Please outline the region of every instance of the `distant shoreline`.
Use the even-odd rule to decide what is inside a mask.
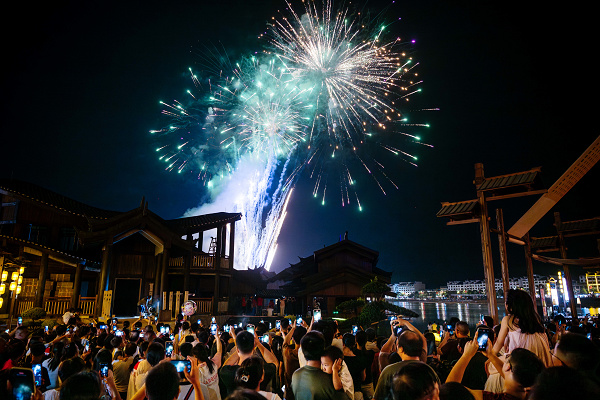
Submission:
[[[450,300],[446,299],[442,300],[436,300],[428,299],[424,300],[410,299],[386,299],[387,301],[394,302],[404,302],[427,303],[435,303],[458,304],[472,303],[481,304],[487,304],[487,299],[467,300],[459,301],[461,300]]]

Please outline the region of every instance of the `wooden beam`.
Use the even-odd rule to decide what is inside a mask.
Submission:
[[[503,215],[503,211],[499,207],[496,211],[496,215],[498,230],[498,234],[499,248],[500,258],[502,277],[504,298],[506,302],[508,292],[510,288],[507,257],[506,242],[506,235],[504,226]]]
[[[472,223],[476,223],[480,222],[480,219],[478,218],[472,218],[470,219],[461,220],[451,221],[447,222],[446,225],[459,225]]]
[[[526,196],[533,195],[544,194],[548,192],[548,189],[540,189],[542,190],[527,191],[516,193],[503,195],[493,196],[486,197],[486,200],[489,201],[499,200],[513,198]]]
[[[535,307],[536,303],[536,294],[535,296],[536,291],[534,285],[533,267],[529,233],[527,233],[524,238],[525,240],[525,249],[524,247],[525,253],[527,274],[530,296],[531,296]],[[540,299],[544,302],[544,298]],[[544,304],[542,303],[542,307]],[[537,305],[535,308],[537,309]]]
[[[548,193],[544,194],[509,230],[508,233],[521,238],[564,196],[597,162],[600,158],[600,135],[596,139],[557,181],[548,189]]]
[[[582,232],[569,234],[563,233],[563,237],[575,237],[580,236],[595,235],[600,234],[600,231],[598,230],[593,230],[595,231]]]

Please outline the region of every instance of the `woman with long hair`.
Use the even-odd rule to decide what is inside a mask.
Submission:
[[[127,399],[131,399],[136,392],[144,385],[148,372],[162,360],[165,358],[165,348],[160,342],[151,342],[148,346],[144,356],[146,357],[137,364],[137,368],[132,371],[129,381],[127,393]]]
[[[524,348],[536,354],[545,365],[547,367],[552,367],[552,362],[548,340],[540,317],[530,296],[527,292],[520,290],[510,289],[505,299],[505,303],[507,315],[502,319],[500,332],[493,349],[495,354],[499,353],[503,347],[506,354],[510,354],[515,348]]]
[[[54,389],[59,387],[58,378],[59,365],[60,365],[62,359],[64,348],[64,343],[60,341],[53,344],[51,351],[51,357],[47,359],[42,362],[42,366],[46,368],[49,374],[50,384],[46,389]]]
[[[192,350],[192,354],[197,363],[198,363],[200,375],[200,382],[208,387],[209,395],[210,399],[204,399],[207,400],[221,400],[219,385],[218,369],[221,367],[222,343],[218,335],[215,340],[216,340],[217,353],[210,359],[207,347],[203,343],[196,344]]]

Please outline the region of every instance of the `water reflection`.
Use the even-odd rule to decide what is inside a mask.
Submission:
[[[411,310],[421,315],[412,321],[413,325],[422,331],[427,329],[427,325],[433,322],[441,324],[453,317],[457,317],[462,321],[467,322],[473,332],[476,327],[481,315],[488,315],[487,303],[455,303],[425,302],[399,301],[392,301],[392,303]],[[505,314],[504,304],[498,303],[498,313],[500,321]]]

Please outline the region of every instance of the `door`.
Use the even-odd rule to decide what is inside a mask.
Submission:
[[[130,279],[116,278],[115,289],[113,293],[113,314],[118,317],[129,317],[138,315],[139,313],[137,304],[141,297],[140,290],[141,292],[141,279]]]

